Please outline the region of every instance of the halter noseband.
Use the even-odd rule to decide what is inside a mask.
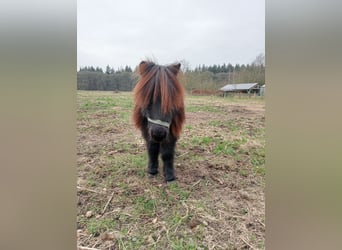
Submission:
[[[171,127],[170,126],[170,123],[156,119],[157,120],[152,119],[148,117],[147,118],[150,123],[156,124],[167,128]]]

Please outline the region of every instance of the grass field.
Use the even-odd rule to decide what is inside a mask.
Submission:
[[[77,192],[78,196],[77,233],[79,249],[93,248],[100,249],[265,249],[265,199],[264,195],[265,181],[265,101],[253,98],[249,99],[187,96],[185,101],[186,105],[186,123],[176,148],[175,169],[177,181],[166,184],[162,175],[149,179],[147,173],[147,157],[144,142],[139,132],[132,126],[131,115],[133,106],[132,93],[78,91],[77,96],[78,118],[77,122],[78,136],[77,165],[78,171]]]

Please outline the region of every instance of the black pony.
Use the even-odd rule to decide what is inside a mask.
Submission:
[[[176,142],[179,137],[185,119],[184,102],[184,89],[177,77],[181,65],[179,63],[166,66],[161,66],[149,61],[142,61],[139,65],[138,70],[140,78],[134,89],[134,95],[135,105],[133,113],[133,121],[136,127],[140,129],[146,142],[148,154],[148,173],[155,176],[158,172],[158,156],[160,152],[164,164],[163,166],[165,181],[171,181],[175,179],[173,162],[174,160],[174,153]]]

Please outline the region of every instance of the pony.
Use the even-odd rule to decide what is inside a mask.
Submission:
[[[142,136],[145,140],[148,154],[148,162],[147,171],[151,177],[155,176],[158,172],[158,158],[160,153],[163,163],[163,173],[166,182],[175,180],[174,167],[174,156],[176,143],[179,138],[185,118],[184,101],[184,95],[185,91],[177,76],[180,70],[181,64],[179,63],[163,66],[150,61],[142,61],[138,67],[139,80],[133,90],[134,99],[135,103],[133,113],[133,122],[136,128],[141,130]]]

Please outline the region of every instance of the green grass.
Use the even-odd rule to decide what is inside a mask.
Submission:
[[[202,144],[207,145],[212,142],[212,138],[210,137],[209,137],[203,136],[205,137],[201,137],[201,143],[204,143]]]
[[[228,120],[211,120],[213,121],[209,121],[208,124],[209,125],[214,127],[227,128],[231,131],[238,131],[242,128],[239,128],[239,126],[236,122]]]
[[[111,98],[104,98],[106,99],[101,98],[103,99],[98,99],[93,101],[89,101],[81,105],[81,110],[93,111],[100,110],[109,109],[116,106],[116,102]]]
[[[204,106],[200,105],[202,106],[186,106],[186,112],[215,112],[213,113],[217,112],[220,112],[219,108],[211,106]]]
[[[193,137],[191,143],[192,141],[192,145],[207,145],[211,143],[212,141],[213,143],[213,139],[210,137],[204,136],[202,137]]]
[[[216,154],[222,153],[228,155],[233,155],[235,153],[235,149],[232,144],[226,142],[222,142],[217,145],[216,146],[213,150],[213,153]]]
[[[95,180],[94,178],[90,176],[87,180],[87,186],[91,187],[95,187],[97,184],[96,178]]]
[[[249,175],[248,171],[244,169],[241,169],[240,168],[239,173],[242,177],[247,177]]]
[[[192,238],[182,237],[175,237],[172,242],[172,249],[175,250],[195,250],[199,248]]]
[[[135,212],[140,215],[146,215],[153,216],[156,210],[156,200],[151,198],[146,195],[142,196],[138,196],[135,200],[134,202],[135,204]]]
[[[113,228],[116,226],[116,222],[114,219],[106,218],[100,219],[92,218],[86,222],[86,227],[89,233],[95,236],[97,236],[103,232],[104,232]]]
[[[186,124],[185,129],[192,130],[193,128],[194,127],[190,125],[187,125]]]
[[[220,153],[227,155],[235,155],[239,153],[240,153],[240,146],[245,143],[247,142],[246,138],[242,137],[244,138],[232,140],[217,140],[216,146],[214,147],[213,152],[215,154],[222,154]]]
[[[78,226],[82,231],[81,245],[103,249],[108,249],[110,244],[118,249],[215,249],[214,245],[208,239],[213,239],[223,249],[241,249],[245,247],[239,237],[243,232],[251,244],[257,248],[264,249],[263,231],[249,231],[245,226],[245,219],[240,216],[254,217],[262,221],[260,210],[256,214],[246,208],[254,202],[248,203],[231,195],[227,196],[226,191],[245,189],[250,186],[248,180],[254,178],[260,186],[254,184],[255,192],[262,192],[265,172],[264,130],[263,121],[256,117],[244,117],[242,112],[236,112],[231,116],[224,113],[232,109],[233,100],[214,97],[187,97],[186,102],[187,121],[176,148],[175,163],[177,182],[165,183],[162,173],[162,160],[159,161],[159,174],[153,178],[148,178],[146,148],[142,141],[140,133],[131,123],[131,118],[133,106],[132,93],[96,92],[78,91],[78,129],[79,135],[78,158],[78,169],[80,178],[84,180],[80,185],[86,189],[77,194],[82,202],[77,216]],[[102,242],[99,235],[104,232],[114,232],[121,236],[110,242]],[[252,101],[240,99],[234,108],[245,107]],[[103,215],[98,217],[113,192],[114,196]],[[233,221],[224,219],[226,213],[239,215]],[[228,239],[222,232],[227,228],[232,232]],[[95,214],[88,219],[84,214],[90,210]],[[200,223],[193,228],[188,225],[194,220]],[[259,100],[251,100],[256,104]]]
[[[169,184],[169,188],[171,195],[173,195],[177,197],[179,201],[184,201],[189,197],[190,193],[187,189],[186,191],[185,189],[178,186],[177,182],[174,182]]]
[[[131,116],[130,112],[126,111],[121,112],[119,114],[119,118],[123,121],[128,123],[130,121],[131,117]]]
[[[89,92],[84,91],[81,93],[85,95],[82,99],[79,105],[80,110],[90,112],[100,110],[109,110],[118,107],[125,109],[132,109],[133,107],[133,102],[132,98],[125,96],[127,95],[122,95],[114,94],[110,92],[98,92],[104,95],[102,97],[91,92]]]
[[[261,174],[261,175],[265,175],[266,174],[265,161],[265,149],[263,148],[258,148],[260,149],[253,150],[250,157],[250,161],[254,168],[255,172]]]

